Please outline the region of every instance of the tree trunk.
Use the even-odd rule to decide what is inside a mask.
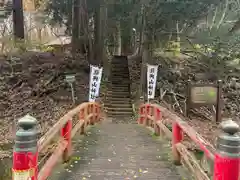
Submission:
[[[92,35],[89,29],[90,28],[89,25],[89,17],[87,9],[87,5],[86,0],[83,1],[83,6],[85,14],[85,20],[84,24],[86,25],[82,25],[86,28],[84,28],[84,32],[86,37],[85,43],[86,43],[85,45],[87,53],[88,62],[91,63],[93,61],[94,57],[93,46],[93,42]]]
[[[13,0],[13,28],[14,36],[16,40],[19,39],[24,39],[24,22],[23,9],[23,5],[22,0]]]
[[[101,1],[99,0],[97,0],[97,5],[95,9],[94,20],[94,60],[93,64],[100,65],[102,61],[102,58],[103,54],[101,45],[102,43],[102,31],[101,14]]]
[[[102,52],[102,60],[104,72],[104,79],[105,77],[107,81],[108,80],[110,73],[110,64],[107,54],[107,50],[106,41],[105,41],[107,33],[106,34],[107,25],[107,21],[108,13],[107,4],[105,3],[101,10],[102,27],[102,36],[101,45],[103,49]]]
[[[126,55],[126,56],[131,54],[130,51],[131,53],[130,49],[131,51],[131,25],[130,27],[129,22],[122,21],[124,22],[121,23],[121,27],[125,27],[123,28],[121,28],[121,40],[122,38],[121,44],[121,48],[122,52],[121,53],[122,55]]]
[[[141,95],[141,97],[142,95],[145,103],[147,100],[147,82],[146,84],[147,80],[147,64],[149,60],[150,53],[149,48],[148,35],[145,33],[144,32],[143,39],[143,44],[144,42],[143,49],[142,60],[141,75],[140,86],[142,90]]]
[[[73,54],[77,53],[79,38],[79,28],[80,30],[79,26],[80,14],[79,10],[80,6],[80,0],[74,0],[73,4],[73,8],[72,25],[72,41],[71,39],[72,47],[72,52]]]
[[[121,36],[121,28],[120,21],[116,21],[116,28],[115,35],[114,39],[115,37],[114,44],[114,55],[121,55],[122,51],[121,46],[122,43],[120,42],[122,41]]]
[[[105,35],[106,11],[106,6],[104,2],[105,1],[99,0],[97,2],[97,6],[95,7],[94,22],[94,60],[93,64],[100,65],[102,65],[104,60],[103,61],[104,55],[104,45]]]
[[[141,98],[142,96],[145,103],[147,99],[146,93],[147,89],[146,88],[146,83],[147,77],[146,75],[147,71],[146,65],[148,57],[148,53],[147,48],[148,50],[147,39],[147,35],[145,30],[146,28],[146,19],[145,14],[144,7],[142,7],[142,28],[141,32],[142,40],[140,50],[141,48],[140,52],[142,56],[141,73],[140,80],[139,95]]]
[[[145,14],[144,11],[144,7],[142,4],[141,11],[141,23],[140,36],[138,53],[141,55],[142,55],[143,49],[143,37],[145,25],[145,16],[144,18]]]

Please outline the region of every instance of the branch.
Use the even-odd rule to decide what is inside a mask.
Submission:
[[[229,4],[228,0],[226,0],[225,7],[223,13],[219,22],[217,26],[217,28],[218,30],[223,21],[226,15],[227,10],[228,8],[228,4]]]
[[[210,30],[213,28],[216,18],[218,10],[218,8],[217,6],[214,12],[214,15],[212,21],[212,23],[210,27]]]

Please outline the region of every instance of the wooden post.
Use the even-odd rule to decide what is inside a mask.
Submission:
[[[180,154],[177,149],[176,144],[181,142],[183,138],[183,134],[181,129],[179,125],[175,122],[173,122],[172,129],[173,133],[172,131],[173,135],[172,140],[172,146],[173,160],[175,165],[180,165],[181,163],[181,158]]]
[[[222,110],[222,102],[223,104],[222,99],[222,80],[218,80],[217,84],[218,83],[217,89],[218,88],[217,93],[217,97],[216,112],[216,121],[218,124],[221,120]]]
[[[186,105],[185,114],[188,118],[189,117],[191,106],[191,80],[188,80],[187,83],[187,98],[186,96],[187,100],[186,98]]]

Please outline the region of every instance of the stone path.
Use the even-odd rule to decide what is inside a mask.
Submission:
[[[90,129],[87,136],[79,139],[75,138],[75,145],[73,157],[69,163],[64,168],[57,167],[50,179],[55,180],[129,180],[135,179],[142,180],[146,180],[150,179],[159,180],[183,180],[184,178],[178,173],[179,171],[172,164],[169,158],[171,151],[168,144],[164,141],[159,140],[151,134],[149,130],[136,124],[124,124],[105,123],[95,126]]]

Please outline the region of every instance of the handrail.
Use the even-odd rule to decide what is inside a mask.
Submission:
[[[174,121],[173,126],[173,132],[174,130],[174,125],[179,126],[181,130],[184,133],[204,152],[206,156],[212,160],[214,160],[214,155],[216,151],[216,149],[206,140],[198,133],[186,122],[184,121],[176,115],[169,111],[165,108],[159,105],[155,104],[146,104],[141,106],[140,105],[140,109],[146,107],[147,113],[147,118],[153,121],[154,121],[154,117],[155,118],[153,114],[152,113],[150,117],[149,114],[151,110],[152,112],[151,108],[154,108],[159,109],[160,113],[161,111],[162,113],[163,118],[167,118],[172,120]],[[158,120],[158,127],[160,122]],[[176,126],[175,128],[177,128]]]
[[[29,179],[36,180],[46,180],[57,163],[61,155],[64,162],[68,161],[70,157],[72,152],[72,139],[76,133],[80,130],[80,134],[85,134],[86,129],[88,125],[94,124],[98,122],[102,119],[102,114],[101,107],[98,103],[92,102],[86,102],[81,104],[75,108],[71,110],[61,118],[41,137],[37,143],[37,147],[34,148],[38,150],[37,151],[25,153],[14,151],[13,176],[17,176],[21,173],[26,173]],[[60,132],[60,137],[58,141],[57,140],[57,145],[51,155],[38,173],[38,154],[44,151],[55,138]],[[76,124],[73,127],[72,121],[76,114],[78,119]],[[19,162],[19,157],[21,158]]]
[[[220,152],[216,149],[206,140],[198,133],[186,122],[176,115],[165,108],[157,104],[145,103],[147,104],[142,104],[139,108],[139,112],[138,123],[146,126],[150,126],[156,135],[166,135],[168,139],[171,139],[172,143],[172,153],[174,162],[177,166],[184,162],[192,172],[197,180],[211,180],[206,173],[198,163],[195,157],[189,152],[187,148],[182,142],[184,138],[183,134],[187,135],[204,153],[208,159],[214,162],[214,180],[239,180],[240,175],[239,170],[240,164],[240,160],[239,156],[234,156],[235,158],[231,156],[221,155],[222,152]],[[172,130],[171,132],[164,123],[165,119],[170,119],[172,122]],[[230,174],[226,169],[235,169]]]

